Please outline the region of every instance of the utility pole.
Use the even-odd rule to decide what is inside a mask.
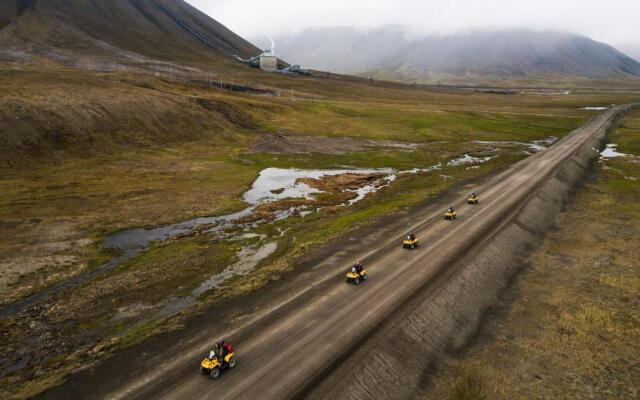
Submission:
[[[118,70],[118,58],[116,55],[115,60],[115,71],[117,74]]]

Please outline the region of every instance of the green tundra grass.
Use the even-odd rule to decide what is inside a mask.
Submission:
[[[257,95],[189,86],[157,78],[126,73],[101,74],[53,69],[41,70],[0,70],[3,80],[0,96],[0,192],[0,303],[9,303],[97,266],[114,255],[101,242],[110,233],[126,228],[147,227],[238,211],[246,206],[240,198],[263,168],[325,168],[362,167],[406,169],[427,167],[469,153],[486,151],[475,140],[526,141],[563,136],[595,114],[580,107],[627,102],[639,98],[635,92],[580,91],[559,97],[484,94],[470,91],[419,88],[385,83],[370,84],[341,78],[292,78],[262,74],[248,83],[276,89],[294,88],[295,98]],[[188,294],[206,278],[237,260],[238,251],[253,241],[216,240],[204,233],[159,243],[105,275],[53,297],[39,308],[0,320],[3,367],[17,364],[27,352],[32,361],[1,378],[2,397],[27,397],[59,382],[69,372],[166,329],[178,329],[184,318],[225,297],[247,294],[293,267],[295,258],[350,230],[425,201],[462,180],[493,172],[526,156],[521,149],[498,145],[500,156],[474,169],[453,166],[437,172],[402,176],[390,186],[354,205],[259,226],[254,233],[267,235],[279,248],[244,279],[232,279],[171,319],[147,319],[145,311],[158,309],[171,298]],[[338,154],[261,153],[253,150],[266,134],[341,136],[365,140],[391,140],[421,145],[415,150],[382,147]],[[48,338],[35,345],[34,335]]]

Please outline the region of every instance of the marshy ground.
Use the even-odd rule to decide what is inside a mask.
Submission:
[[[332,178],[300,181],[319,191],[312,199],[283,199],[281,204],[268,203],[257,209],[259,225],[228,226],[222,234],[199,229],[157,243],[101,275],[1,319],[0,379],[3,397],[26,397],[60,382],[67,373],[90,364],[159,332],[179,328],[186,318],[226,298],[248,294],[296,267],[295,259],[349,231],[424,202],[458,183],[500,170],[531,153],[531,142],[565,135],[597,112],[581,108],[627,102],[638,97],[634,92],[579,91],[570,95],[547,97],[491,94],[466,91],[368,84],[346,80],[336,84],[329,79],[275,77],[271,83],[262,75],[250,84],[295,87],[296,99],[187,86],[159,78],[127,73],[94,73],[68,70],[2,68],[3,89],[0,95],[0,125],[3,129],[0,188],[0,303],[3,307],[65,280],[96,269],[120,252],[103,246],[105,237],[122,230],[172,224],[197,218],[230,214],[247,208],[242,196],[266,168],[321,170],[359,168],[407,171],[349,206],[358,190],[382,177],[374,174],[367,177],[344,174]],[[232,276],[185,307],[172,308],[216,275],[241,262],[249,248],[263,255],[246,275]],[[286,220],[273,217],[279,210],[306,205],[312,213],[293,212]],[[164,313],[168,306],[177,313]]]

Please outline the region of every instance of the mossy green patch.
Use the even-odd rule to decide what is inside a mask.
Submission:
[[[503,110],[485,111],[465,111],[457,110],[412,107],[397,104],[331,103],[320,102],[307,105],[304,112],[282,113],[268,117],[271,121],[264,124],[272,131],[287,131],[315,135],[328,135],[347,136],[379,140],[394,140],[423,142],[443,140],[454,141],[489,140],[516,140],[527,141],[552,136],[562,136],[586,122],[587,114],[528,114]]]

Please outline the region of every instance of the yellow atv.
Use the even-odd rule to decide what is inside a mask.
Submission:
[[[214,379],[218,379],[223,371],[227,369],[231,369],[235,368],[236,364],[236,360],[233,353],[230,353],[225,356],[223,361],[221,363],[217,356],[211,354],[207,357],[202,360],[200,368],[202,374],[207,374]]]
[[[454,211],[451,211],[447,210],[444,215],[446,220],[455,220],[457,215],[458,214]]]
[[[470,195],[467,202],[469,203],[467,204],[475,205],[479,204],[479,199],[477,195]]]
[[[352,283],[356,285],[359,285],[361,281],[367,280],[368,277],[366,268],[364,269],[359,273],[353,270],[348,271],[346,275],[346,279],[348,283]]]
[[[414,249],[418,247],[419,245],[417,238],[414,237],[413,239],[409,237],[407,237],[402,243],[403,248],[406,249]]]

